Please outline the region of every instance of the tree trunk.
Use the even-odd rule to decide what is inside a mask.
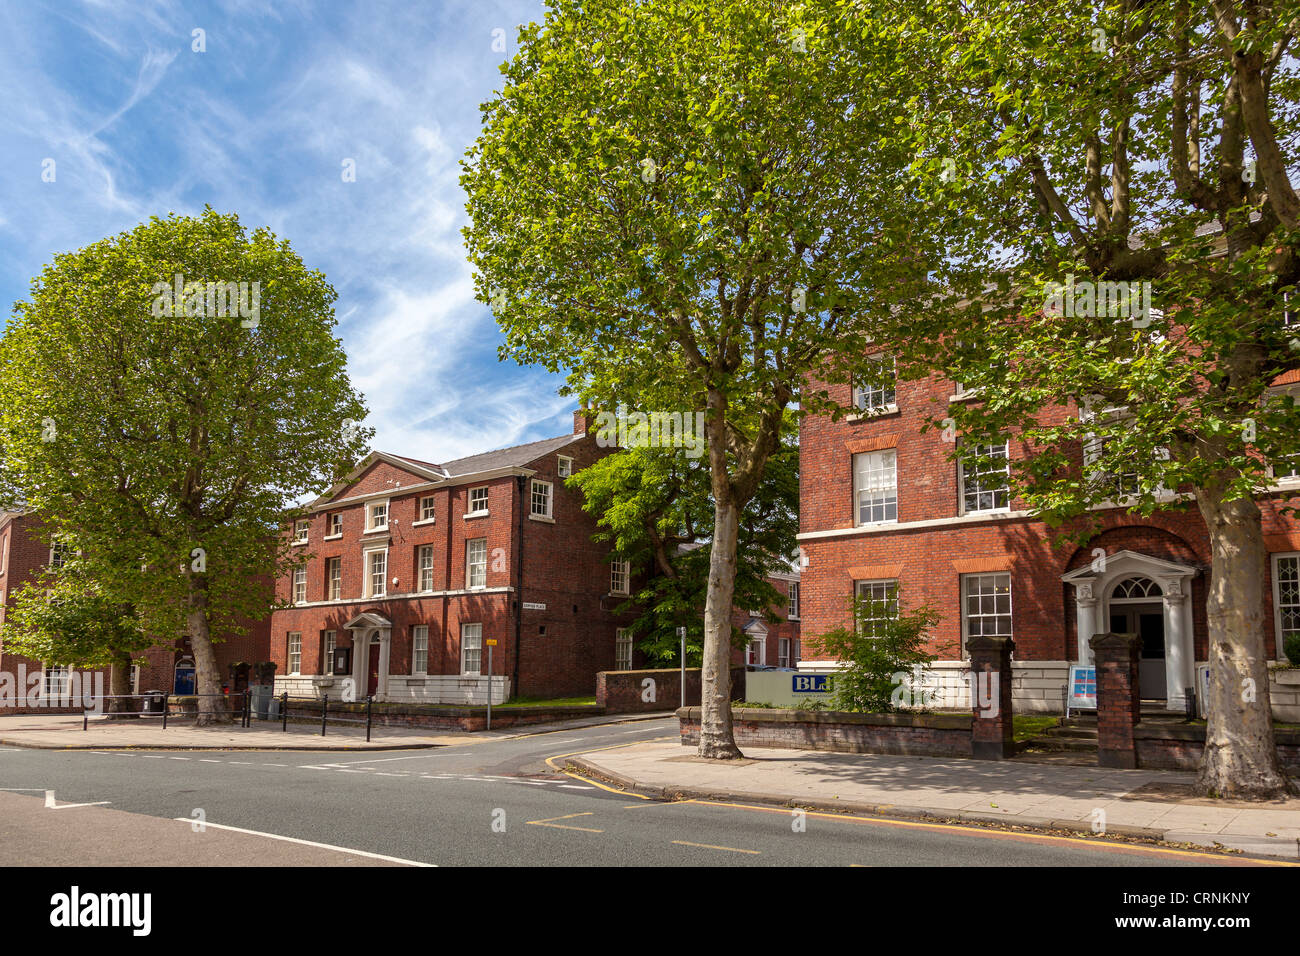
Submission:
[[[1251,498],[1224,502],[1210,491],[1197,495],[1209,532],[1212,551],[1212,569],[1207,606],[1210,674],[1205,747],[1197,783],[1199,791],[1209,796],[1244,799],[1270,799],[1286,793],[1290,786],[1280,767],[1275,746],[1269,689],[1263,603],[1266,560],[1260,509]]]
[[[734,597],[739,519],[739,509],[729,495],[717,493],[719,482],[715,482],[715,515],[706,603],[702,671],[700,739],[698,753],[701,757],[727,759],[743,757],[734,740],[730,702],[731,692],[731,659],[732,606]]]
[[[191,591],[190,610],[187,616],[188,633],[195,662],[198,703],[196,727],[231,722],[231,716],[221,695],[221,681],[216,662],[214,646],[211,639],[207,611],[207,592],[203,582],[197,576],[190,576]]]
[[[139,707],[135,706],[135,700],[126,695],[131,694],[130,680],[132,665],[130,653],[114,651],[110,674],[109,703],[107,711],[113,714],[138,711]]]

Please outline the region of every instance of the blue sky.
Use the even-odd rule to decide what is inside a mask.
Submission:
[[[501,84],[500,63],[515,51],[517,24],[542,17],[542,0],[430,0],[426,2],[208,3],[90,0],[37,3],[0,0],[0,300],[7,312],[51,256],[127,229],[155,214],[195,214],[205,206],[238,213],[245,227],[265,225],[290,242],[309,266],[323,270],[339,294],[335,309],[354,384],[366,395],[377,448],[435,461],[569,432],[574,401],[556,396],[559,377],[496,360],[501,336],[487,308],[475,301],[460,230],[466,224],[458,162],[480,128],[478,106]],[[356,183],[342,182],[343,160],[355,159]],[[205,30],[206,52],[193,51],[193,30]],[[44,160],[54,159],[55,182],[42,182]],[[493,51],[495,30],[504,30],[507,52]]]

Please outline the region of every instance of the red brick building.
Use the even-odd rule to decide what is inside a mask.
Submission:
[[[58,565],[63,559],[63,549],[50,544],[43,535],[40,518],[28,511],[0,512],[0,623],[16,591],[48,567]],[[169,645],[165,643],[150,648],[140,656],[141,663],[133,676],[133,689],[137,691],[160,690],[170,693],[193,691],[193,657],[189,650],[188,638],[181,636]],[[29,681],[39,680],[40,693],[53,698],[69,688],[72,673],[78,674],[80,695],[85,687],[103,688],[103,693],[110,693],[109,674],[105,671],[89,671],[45,665],[5,650],[3,630],[0,626],[0,674],[16,681],[21,673]],[[235,677],[234,665],[263,662],[269,659],[269,621],[263,620],[251,624],[245,633],[224,635],[215,648],[219,672],[232,691],[242,690],[244,684]],[[30,709],[14,701],[0,698],[0,711],[12,712]],[[246,676],[246,669],[240,668],[239,673]]]
[[[349,676],[357,699],[484,703],[490,678],[495,703],[513,696],[554,697],[592,695],[597,671],[633,665],[632,643],[615,611],[631,588],[629,568],[610,561],[609,547],[592,541],[596,520],[584,511],[581,492],[568,489],[563,480],[610,451],[597,446],[583,412],[577,412],[574,433],[438,464],[379,452],[372,453],[342,482],[308,507],[309,515],[290,532],[309,556],[304,566],[285,575],[277,584],[278,600],[293,606],[273,612],[271,656],[277,663],[276,689],[298,695],[340,697]]]
[[[741,630],[749,640],[744,649],[733,651],[733,663],[756,667],[796,667],[800,657],[800,572],[793,568],[789,573],[775,574],[767,579],[775,587],[782,599],[780,604],[767,609],[737,610],[733,617],[733,625]],[[763,611],[768,611],[778,619],[775,624],[765,619]]]
[[[880,381],[867,387],[829,386],[832,399],[860,411],[842,422],[809,416],[801,423],[801,545],[806,563],[802,580],[803,624],[811,636],[851,620],[850,600],[856,592],[909,606],[930,604],[943,615],[931,648],[941,658],[933,671],[942,691],[939,706],[967,706],[965,639],[973,634],[1008,635],[1015,639],[1016,710],[1059,711],[1070,662],[1090,662],[1089,637],[1110,630],[1143,634],[1142,694],[1179,711],[1207,655],[1206,590],[1211,561],[1205,525],[1191,499],[1182,498],[1182,509],[1143,519],[1114,507],[1098,508],[1103,530],[1084,545],[1057,546],[1048,528],[1007,495],[1007,468],[969,469],[950,460],[953,438],[936,429],[921,433],[922,421],[950,403],[978,399],[936,377],[913,382]],[[1261,499],[1267,548],[1268,645],[1272,656],[1283,660],[1283,636],[1300,630],[1300,524],[1280,511],[1286,492],[1300,492],[1296,473],[1277,479],[1278,492]],[[1300,686],[1274,675],[1274,707],[1279,715],[1300,714]],[[1020,458],[1029,453],[1014,437],[982,456]],[[802,667],[828,666],[826,660],[804,659]]]

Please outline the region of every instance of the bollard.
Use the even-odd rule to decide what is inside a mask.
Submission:
[[[281,703],[282,703],[281,711],[282,715],[282,732],[287,732],[287,715],[288,693],[286,690],[282,695]]]
[[[373,696],[367,697],[366,741],[371,742],[372,715]]]
[[[88,711],[83,710],[83,732],[88,731]]]
[[[165,731],[167,725],[169,710],[169,694],[164,693],[163,698],[163,720],[162,727]]]
[[[328,695],[327,693],[322,696],[322,720],[321,735],[326,736],[326,726],[328,702]]]

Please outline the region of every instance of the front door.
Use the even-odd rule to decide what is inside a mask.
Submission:
[[[1112,605],[1111,614],[1111,631],[1115,633],[1135,633],[1141,635],[1142,641],[1139,680],[1139,692],[1142,699],[1167,699],[1167,673],[1166,669],[1163,607],[1159,604]]]
[[[377,696],[379,688],[380,655],[381,647],[377,641],[372,641],[369,646],[367,687],[366,688],[366,696]]]

